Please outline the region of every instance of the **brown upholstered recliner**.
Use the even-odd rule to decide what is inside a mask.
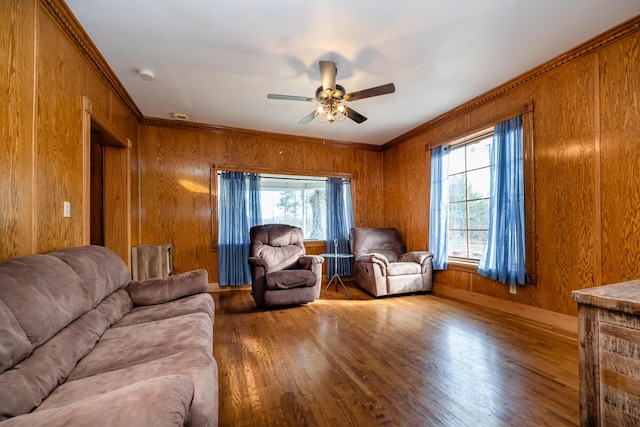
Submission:
[[[432,263],[433,253],[426,251],[407,252],[406,247],[396,228],[362,228],[352,228],[349,233],[350,247],[355,259],[355,280],[357,285],[375,296],[426,291],[432,290]]]
[[[281,224],[269,224],[252,227],[250,231],[250,256],[249,261],[252,278],[252,294],[258,307],[284,306],[301,304],[313,301],[318,298],[320,294],[323,258],[315,255],[305,255],[302,230],[298,227]]]

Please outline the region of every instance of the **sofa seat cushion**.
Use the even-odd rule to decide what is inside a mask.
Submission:
[[[212,297],[208,294],[198,294],[162,304],[136,307],[113,326],[117,327],[128,326],[139,324],[196,313],[203,313],[208,315],[213,323],[215,310]]]
[[[70,374],[68,380],[75,380],[100,373],[148,362],[154,359],[190,349],[203,348],[212,349],[212,322],[209,316],[203,313],[196,313],[135,325],[108,329],[102,336],[92,351],[80,361]]]
[[[61,385],[42,403],[39,410],[61,407],[76,401],[92,397],[142,381],[163,376],[179,374],[187,376],[194,385],[194,391],[189,425],[196,426],[213,426],[218,425],[218,375],[217,366],[210,347],[196,350],[189,350],[164,357],[160,357],[149,362],[92,376],[74,381],[69,381]],[[124,423],[120,425],[136,425],[132,423]]]
[[[421,273],[421,265],[416,263],[410,262],[393,262],[388,265],[387,271],[387,275],[390,276],[406,275],[411,274],[417,274]]]
[[[287,289],[302,287],[312,287],[316,284],[317,278],[315,273],[309,270],[281,270],[265,274],[265,287],[270,290]]]
[[[31,413],[10,419],[6,422],[6,426],[51,427],[75,425],[95,426],[104,425],[107,419],[109,425],[118,426],[146,426],[150,427],[167,426],[185,426],[188,417],[190,404],[194,393],[194,386],[191,380],[182,374],[155,378],[138,382],[101,394],[82,397],[66,405],[49,409],[39,409]]]

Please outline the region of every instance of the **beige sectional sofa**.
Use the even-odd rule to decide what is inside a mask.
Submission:
[[[212,351],[214,308],[213,300],[206,292],[208,283],[206,270],[198,270],[162,279],[131,281],[127,267],[113,252],[99,245],[65,249],[47,254],[26,256],[0,262],[0,426],[36,426],[101,425],[161,426],[170,425],[215,426],[218,422],[218,390],[217,367]]]

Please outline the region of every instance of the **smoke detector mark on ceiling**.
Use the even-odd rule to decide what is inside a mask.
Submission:
[[[184,121],[189,121],[189,118],[187,114],[185,113],[171,113],[171,115],[174,119]]]
[[[147,69],[142,69],[138,71],[138,74],[141,79],[146,81],[150,81],[150,82],[155,80],[155,76],[153,72]]]

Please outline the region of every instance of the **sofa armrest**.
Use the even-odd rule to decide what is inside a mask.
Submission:
[[[11,418],[3,422],[2,426],[47,427],[53,427],[75,425],[97,426],[102,425],[130,425],[134,426],[151,425],[185,425],[190,416],[190,407],[194,394],[194,384],[186,375],[169,375],[146,380],[62,406],[44,409]]]
[[[128,285],[127,290],[135,305],[151,305],[163,303],[184,297],[208,291],[208,274],[206,270],[200,269],[159,279],[149,279],[141,281],[133,281]]]
[[[414,262],[422,265],[426,262],[432,262],[430,261],[433,257],[433,254],[428,251],[412,251],[401,255],[398,260],[400,262]]]
[[[300,257],[298,262],[302,267],[303,268],[307,270],[311,270],[313,269],[313,265],[320,264],[324,263],[324,258],[320,256],[316,255],[305,255]]]

